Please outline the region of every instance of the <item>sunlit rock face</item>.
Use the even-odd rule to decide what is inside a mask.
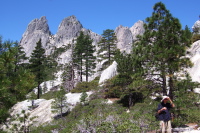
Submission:
[[[11,118],[8,118],[6,124],[8,125],[8,129],[6,126],[6,125],[1,126],[0,129],[3,129],[4,131],[11,132],[10,130],[14,124],[15,124],[19,125],[17,127],[18,129],[24,125],[24,124],[27,126],[36,126],[36,127],[43,124],[44,125],[52,121],[56,116],[60,114],[58,109],[58,113],[52,111],[55,109],[52,109],[52,102],[56,99],[45,100],[47,99],[36,99],[38,100],[34,100],[34,108],[30,108],[32,107],[32,100],[27,100],[16,103],[10,110],[10,114]],[[65,96],[67,100],[66,101],[68,106],[64,108],[63,109],[63,113],[70,111],[75,107],[77,103],[80,103],[80,98],[82,94],[83,93],[66,93]],[[22,117],[23,117],[22,112],[23,111],[27,114],[28,114],[25,121],[20,123],[18,118],[19,116]],[[91,90],[90,92],[86,92],[88,96],[86,99],[88,100],[89,96],[92,94]],[[10,119],[12,118],[16,118],[14,120]]]
[[[200,40],[195,42],[194,42],[191,47],[188,51],[189,51],[191,56],[190,58],[192,63],[193,63],[193,67],[188,69],[188,71],[193,81],[195,81],[200,82]]]
[[[117,39],[118,43],[117,41],[117,48],[121,50],[122,51],[127,51],[125,52],[130,53],[131,48],[133,40],[132,34],[129,28],[128,27],[124,27],[122,25],[118,26],[115,30],[115,31]]]
[[[102,84],[107,80],[115,76],[116,74],[117,76],[117,62],[115,61],[111,64],[113,65],[111,65],[106,69],[103,71],[100,77],[99,84]]]
[[[34,49],[36,45],[36,44],[39,40],[41,37],[43,47],[46,47],[46,45],[49,41],[50,32],[46,17],[44,16],[39,19],[35,19],[33,20],[29,23],[27,28],[22,37],[21,42],[20,40],[20,45],[23,47],[27,57],[29,57]]]
[[[117,41],[117,48],[121,50],[121,51],[125,51],[126,53],[130,53],[132,48],[132,44],[135,40],[136,41],[138,35],[142,35],[144,32],[145,31],[143,26],[144,22],[143,21],[139,21],[135,23],[131,28],[122,26],[123,25],[118,26],[115,30],[116,35],[118,43]]]
[[[58,48],[67,46],[70,44],[72,44],[79,34],[82,31],[90,36],[93,41],[93,45],[97,47],[97,43],[101,40],[101,36],[95,33],[90,30],[83,28],[82,24],[79,22],[75,16],[70,16],[66,18],[64,18],[58,27],[57,33],[54,35],[52,35],[48,25],[47,20],[45,16],[44,16],[39,19],[35,19],[31,21],[28,25],[28,26],[21,39],[20,44],[23,47],[27,57],[30,57],[32,52],[35,48],[36,44],[39,40],[40,38],[42,41],[42,45],[45,50],[45,55],[50,55],[54,52],[55,48]],[[68,63],[71,59],[71,50],[70,48],[66,50],[66,51],[59,55],[58,60],[57,60],[59,64],[63,64]]]
[[[66,45],[67,43],[71,43],[72,39],[73,39],[78,36],[79,33],[83,27],[81,23],[77,20],[75,16],[70,16],[68,17],[63,19],[58,28],[58,30],[55,36],[55,40],[54,45],[57,47],[61,47],[59,46]]]
[[[144,26],[143,28],[144,22],[140,20],[134,24],[130,29],[131,33],[132,33],[133,41],[136,41],[137,40],[137,36],[140,35],[142,35],[145,31]]]
[[[194,24],[192,28],[193,32],[197,33],[195,34],[200,34],[200,20],[197,20]]]

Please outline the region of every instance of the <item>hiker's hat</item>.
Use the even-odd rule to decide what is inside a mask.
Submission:
[[[162,103],[164,99],[169,98],[168,96],[163,96],[162,100],[161,101]]]

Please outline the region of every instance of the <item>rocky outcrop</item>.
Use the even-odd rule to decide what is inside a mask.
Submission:
[[[124,27],[121,25],[116,28],[115,31],[118,43],[117,44],[117,48],[118,48],[122,51],[127,51],[125,52],[130,53],[132,48],[132,43],[137,40],[137,35],[142,35],[144,32],[145,31],[143,27],[144,22],[143,21],[139,21],[135,23],[131,28],[125,27]]]
[[[32,101],[31,100],[27,100],[20,102],[17,103],[11,108],[10,113],[11,118],[8,118],[7,122],[5,123],[9,126],[7,128],[4,124],[1,128],[0,126],[0,130],[1,129],[8,132],[14,132],[9,130],[16,124],[18,129],[23,126],[26,125],[27,127],[31,125],[32,126],[36,126],[36,127],[42,124],[46,124],[52,121],[54,117],[55,118],[59,115],[59,111],[58,109],[58,114],[54,112],[53,114],[52,102],[56,99],[44,100],[46,99],[36,99],[38,100],[34,100],[34,104],[35,108],[33,109],[31,109],[32,105]],[[71,111],[76,105],[76,104],[80,102],[80,98],[82,93],[66,93],[65,96],[67,100],[67,102],[66,100],[68,106],[63,108],[63,109],[64,114],[67,110]],[[19,122],[19,117],[18,115],[21,114],[22,110],[23,111],[27,114],[28,114],[24,122]],[[93,92],[86,92],[88,96],[87,100],[92,93]],[[19,116],[21,117],[23,116],[21,115]]]
[[[77,37],[83,27],[81,23],[77,20],[75,16],[70,16],[68,17],[63,19],[58,28],[58,30],[55,36],[55,40],[54,45],[56,45],[56,47],[61,47],[59,46],[66,45],[67,43],[71,43],[71,41],[76,37]]]
[[[200,20],[199,20],[195,22],[192,28],[193,32],[197,34],[200,34]]]
[[[144,26],[143,28],[144,22],[140,20],[134,24],[130,29],[131,33],[132,33],[133,41],[136,41],[137,38],[136,38],[138,35],[142,35],[145,31]]]
[[[41,37],[43,47],[45,48],[49,41],[50,32],[46,17],[44,16],[39,19],[35,19],[30,22],[25,32],[24,33],[20,42],[20,45],[23,47],[27,57],[31,57],[30,56],[36,45],[36,44],[39,40]]]
[[[194,81],[200,82],[200,40],[195,42],[194,42],[191,47],[191,48],[187,50],[190,52],[190,56],[192,57],[190,57],[192,64],[193,62],[193,67],[188,69],[188,73],[189,72],[192,79]]]
[[[115,61],[111,64],[113,65],[111,65],[106,69],[103,71],[100,77],[99,84],[101,84],[105,82],[107,80],[117,75],[117,62]]]
[[[117,48],[121,50],[122,51],[127,51],[125,52],[130,53],[131,48],[133,40],[131,31],[130,30],[128,27],[124,27],[122,25],[118,26],[115,30],[115,31],[117,39],[118,43],[117,41]]]

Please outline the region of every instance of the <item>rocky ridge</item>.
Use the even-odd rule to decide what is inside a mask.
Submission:
[[[84,28],[80,22],[78,21],[76,17],[73,15],[63,19],[58,28],[57,34],[53,35],[52,35],[48,25],[46,17],[44,16],[39,19],[35,19],[31,21],[28,25],[28,26],[21,39],[20,44],[24,49],[25,53],[29,58],[31,54],[40,38],[42,39],[42,45],[46,52],[46,55],[49,55],[54,52],[55,48],[64,47],[68,45],[68,44],[72,44],[73,40],[75,40],[81,31],[85,32],[84,33],[89,35],[93,41],[93,45],[98,49],[98,43],[101,39],[102,38],[100,34],[95,33],[90,30]],[[132,42],[136,41],[136,36],[139,34],[143,34],[144,30],[143,27],[143,23],[142,21],[138,21],[137,23],[130,28],[126,27],[120,26],[115,29],[116,36],[118,41],[117,46],[121,51],[125,51],[130,54]],[[63,64],[68,63],[71,59],[71,49],[69,49],[63,53],[57,58],[58,64]],[[100,68],[98,63],[96,68]],[[95,76],[100,76],[96,72]]]
[[[35,19],[31,21],[28,25],[28,26],[21,39],[20,44],[24,49],[24,50],[29,58],[36,45],[40,37],[42,40],[42,44],[44,48],[46,51],[46,55],[50,55],[54,50],[56,48],[66,46],[71,43],[72,43],[73,38],[74,40],[79,35],[80,31],[82,31],[86,34],[90,35],[91,39],[93,39],[93,44],[98,50],[98,43],[102,37],[98,34],[93,32],[90,30],[84,28],[82,24],[78,21],[76,17],[73,15],[63,19],[58,28],[57,34],[53,35],[52,35],[48,25],[48,22],[45,16],[44,16],[39,19]],[[138,35],[142,35],[145,31],[143,27],[144,22],[142,21],[137,21],[131,28],[120,25],[115,29],[116,36],[118,41],[117,46],[121,51],[125,51],[130,54],[132,43],[137,40],[136,39],[137,34]],[[193,80],[196,81],[200,82],[200,75],[196,71],[200,70],[199,68],[198,61],[200,58],[199,54],[200,52],[200,45],[199,41],[196,41],[188,51],[192,52],[190,58],[194,65],[192,68],[188,70]],[[59,60],[57,60],[59,64],[63,64],[68,63],[71,59],[71,49],[69,49],[63,53],[59,56]],[[193,30],[198,28],[197,32],[200,33],[200,22],[199,20],[194,23]],[[92,79],[97,76],[101,76],[101,73],[96,72],[91,79]],[[97,63],[97,67],[96,71],[98,71],[97,69],[100,68],[100,64]]]

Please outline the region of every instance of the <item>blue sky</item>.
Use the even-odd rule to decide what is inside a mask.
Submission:
[[[28,25],[33,19],[43,17],[41,16],[46,16],[51,31],[54,35],[56,33],[59,25],[63,19],[74,14],[81,23],[82,23],[83,27],[89,29],[98,34],[102,34],[103,30],[110,29],[114,29],[120,25],[131,27],[133,24],[139,20],[145,20],[146,17],[150,17],[153,11],[152,7],[156,3],[160,1],[164,3],[166,7],[174,17],[177,17],[180,21],[183,27],[187,24],[191,30],[194,23],[199,20],[200,10],[200,0],[0,0],[1,7],[0,16],[0,35],[3,36],[3,40],[7,40],[9,39],[14,41],[16,40],[20,41],[20,40]]]

